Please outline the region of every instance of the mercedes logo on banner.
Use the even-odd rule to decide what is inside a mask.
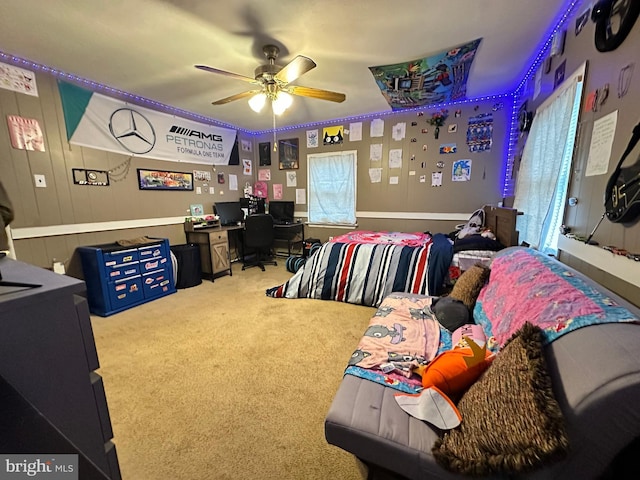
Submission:
[[[156,136],[154,128],[147,118],[140,113],[130,108],[122,108],[113,112],[110,118],[109,129],[112,135],[120,144],[124,148],[128,151],[134,154],[143,154],[151,151],[155,144],[156,140]]]

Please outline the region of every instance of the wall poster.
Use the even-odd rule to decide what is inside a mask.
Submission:
[[[193,174],[186,172],[161,171],[157,170],[149,170],[137,168],[138,178],[138,185],[140,190],[187,190],[194,191],[193,180]]]
[[[278,140],[279,160],[279,170],[295,169],[299,169],[299,141],[297,138]]]

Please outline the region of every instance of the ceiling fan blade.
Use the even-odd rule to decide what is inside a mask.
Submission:
[[[298,86],[294,86],[288,85],[284,90],[291,94],[325,100],[341,103],[346,99],[346,95],[341,93],[318,89],[309,87]]]
[[[205,71],[209,72],[223,75],[229,77],[245,81],[251,83],[256,84],[260,84],[260,82],[253,78],[238,74],[218,69],[204,65],[195,65],[195,68]]]
[[[275,79],[285,83],[289,83],[295,80],[305,73],[316,67],[316,65],[314,61],[307,57],[299,55],[286,65],[275,75]]]
[[[234,95],[212,102],[212,105],[221,105],[229,103],[233,101],[249,97],[261,92],[263,90],[251,90]]]

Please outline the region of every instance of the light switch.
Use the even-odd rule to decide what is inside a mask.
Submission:
[[[37,174],[35,175],[34,176],[35,186],[38,187],[46,187],[46,180],[44,175]]]
[[[215,195],[215,188],[213,187],[209,187],[209,193],[213,195],[214,193]]]
[[[196,194],[200,195],[201,193],[202,195],[202,189],[199,185],[197,188],[196,186]]]

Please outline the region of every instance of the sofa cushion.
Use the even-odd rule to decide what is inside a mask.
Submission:
[[[457,279],[449,296],[452,298],[460,300],[472,311],[474,307],[478,296],[482,288],[489,278],[490,270],[488,267],[478,263],[466,271]]]
[[[542,331],[527,321],[509,340],[483,375],[464,395],[457,406],[463,418],[459,427],[446,433],[434,445],[432,452],[438,463],[450,471],[472,475],[501,474],[513,474],[533,470],[565,456],[568,450],[568,439],[561,410],[554,396],[542,349]]]

